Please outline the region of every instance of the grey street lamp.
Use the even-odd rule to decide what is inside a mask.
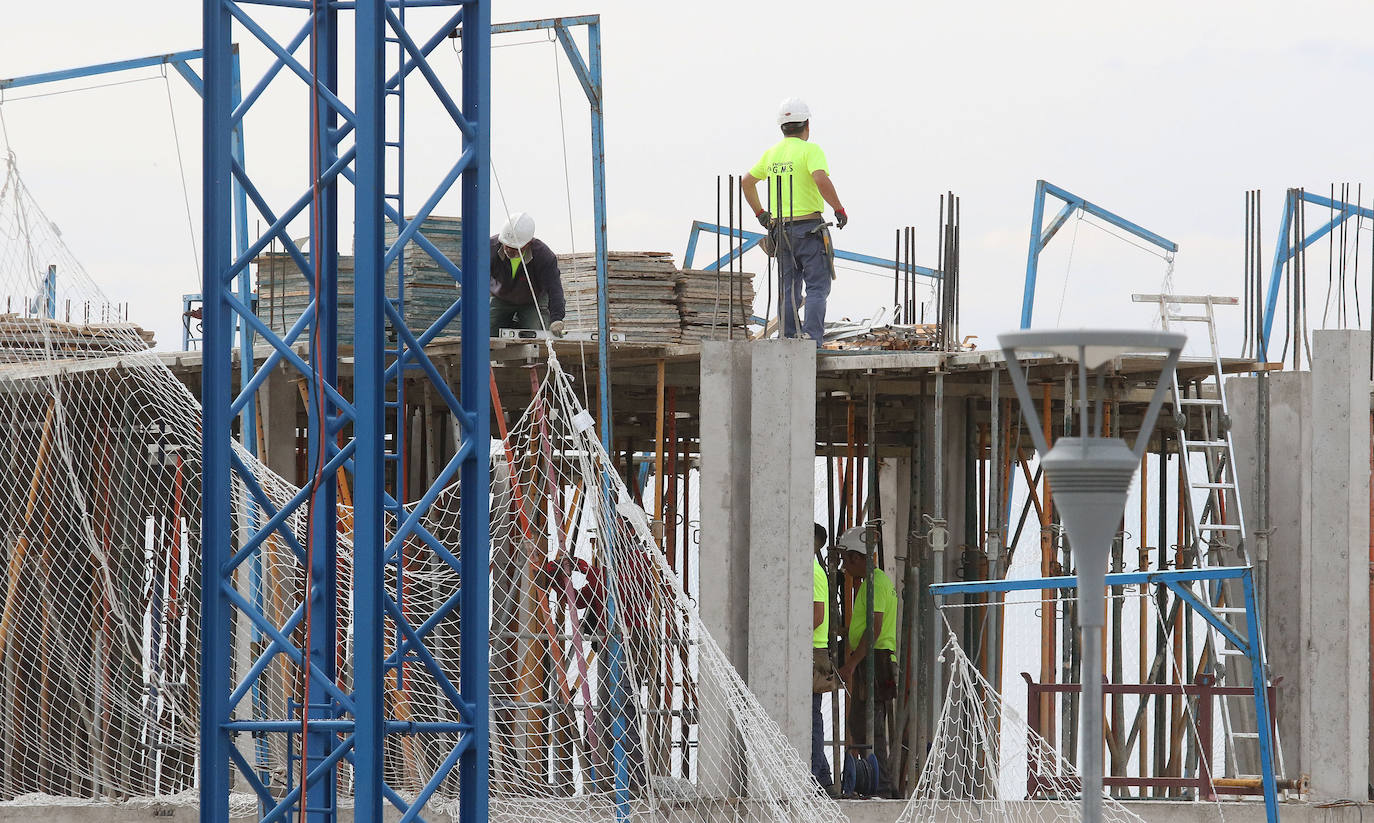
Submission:
[[[1180,333],[1149,331],[1081,330],[1029,330],[1001,334],[998,338],[1029,429],[1075,553],[1077,569],[1078,623],[1082,633],[1081,767],[1083,819],[1086,823],[1101,822],[1103,793],[1102,630],[1105,624],[1105,579],[1111,547],[1133,481],[1187,337]],[[1116,358],[1127,353],[1165,353],[1162,369],[1133,447],[1104,431],[1105,377]],[[1051,448],[1045,439],[1020,359],[1021,353],[1051,353],[1077,362],[1078,436],[1059,438]],[[1095,398],[1089,399],[1089,377],[1094,373]]]

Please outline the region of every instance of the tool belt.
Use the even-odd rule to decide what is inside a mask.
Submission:
[[[838,684],[838,679],[833,662],[830,657],[828,648],[813,648],[813,655],[812,690],[814,694],[828,693],[835,689]]]
[[[873,657],[875,699],[881,701],[892,700],[896,695],[896,670],[893,651],[878,649],[870,652]],[[858,701],[867,700],[867,660],[857,666],[853,693]]]
[[[812,222],[818,224],[807,233],[814,233],[821,239],[831,265],[832,280],[835,279],[833,263],[833,248],[828,229],[823,221],[823,215],[818,211],[803,216],[784,218],[776,218],[769,229],[760,241],[760,247],[768,257],[777,257],[777,248],[784,243],[790,243],[790,239],[785,236],[785,229],[789,226],[801,227]]]

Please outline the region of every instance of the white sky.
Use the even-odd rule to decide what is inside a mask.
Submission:
[[[964,332],[990,338],[1018,320],[1034,182],[1041,176],[1179,242],[1176,291],[1239,294],[1244,189],[1265,189],[1265,258],[1271,254],[1284,187],[1361,181],[1367,176],[1374,109],[1366,103],[1374,54],[1366,36],[1374,22],[1374,5],[1356,2],[1156,2],[1146,6],[1099,3],[787,2],[678,5],[608,0],[588,5],[533,1],[497,4],[497,21],[599,11],[603,18],[610,243],[616,249],[684,251],[690,221],[715,217],[715,175],[744,171],[777,135],[772,116],[781,97],[802,95],[813,109],[813,139],[823,147],[853,223],[836,237],[841,248],[889,256],[896,226],[917,225],[920,262],[933,266],[937,195],[950,188],[963,197]],[[115,300],[132,302],[134,320],[156,329],[163,349],[179,344],[180,293],[199,290],[164,83],[156,68],[10,93],[1,111],[26,181],[92,275]],[[590,250],[590,172],[587,104],[564,60],[538,36],[506,35],[494,53],[494,162],[512,210],[531,210],[555,250]],[[199,4],[186,0],[67,2],[10,4],[0,35],[0,77],[199,47]],[[1129,292],[1158,290],[1163,262],[1088,227],[1069,224],[1043,255],[1036,323],[1149,325],[1151,312],[1129,304]],[[304,185],[305,95],[297,83],[265,97],[247,124],[249,169],[278,206],[296,197]],[[410,202],[454,160],[452,133],[412,94]],[[199,244],[199,105],[189,88],[173,74],[169,81]],[[831,317],[866,315],[891,296],[890,281],[842,269],[831,303]],[[554,65],[561,73],[573,206],[569,215]],[[143,82],[27,100],[27,95],[140,78]],[[456,83],[458,59],[446,45],[436,63]],[[250,53],[244,74],[262,62]],[[427,15],[411,12],[420,30]]]

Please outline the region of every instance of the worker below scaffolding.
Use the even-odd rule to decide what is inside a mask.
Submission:
[[[813,665],[811,771],[817,783],[826,793],[837,797],[838,793],[834,786],[832,769],[824,753],[824,724],[822,710],[822,698],[833,691],[835,686],[835,672],[829,649],[830,605],[829,579],[820,560],[828,539],[828,530],[817,522],[814,529],[813,583]]]
[[[835,225],[842,230],[849,220],[830,177],[825,152],[810,140],[809,109],[804,101],[792,97],[781,104],[776,118],[784,138],[769,149],[741,180],[742,194],[768,235],[771,253],[778,258],[781,276],[779,306],[783,338],[798,337],[798,331],[812,338],[818,347],[823,342],[826,303],[834,277],[833,250],[823,212],[826,202],[834,209]],[[769,208],[762,207],[756,185],[764,180],[769,185]],[[797,314],[804,305],[804,316]]]
[[[511,216],[497,235],[491,237],[490,304],[490,331],[494,336],[501,328],[539,330],[547,330],[559,338],[563,335],[566,306],[557,257],[547,245],[535,237],[535,222],[529,214],[522,212]]]
[[[871,741],[879,772],[877,797],[894,797],[894,785],[890,762],[887,729],[890,705],[896,690],[895,666],[897,598],[893,583],[885,572],[870,563],[871,546],[866,538],[867,527],[857,526],[845,531],[836,543],[842,552],[842,570],[850,581],[858,584],[848,627],[847,642],[848,654],[840,670],[840,676],[847,687],[850,699],[848,716],[849,742],[858,749]],[[868,625],[870,594],[872,590],[872,630]],[[869,735],[870,720],[876,729]],[[864,664],[871,653],[871,667]]]

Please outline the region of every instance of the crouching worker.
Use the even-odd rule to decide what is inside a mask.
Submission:
[[[566,305],[557,257],[546,244],[535,238],[535,224],[533,218],[522,212],[511,217],[496,236],[491,237],[490,302],[490,333],[496,337],[500,328],[539,330],[548,330],[556,336],[563,336]]]

